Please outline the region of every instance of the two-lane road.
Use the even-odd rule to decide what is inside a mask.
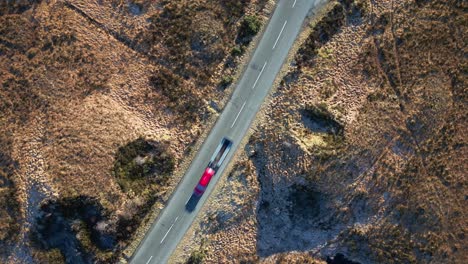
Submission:
[[[141,243],[131,260],[133,264],[166,263],[171,254],[190,226],[229,162],[248,129],[273,83],[309,12],[324,0],[280,0],[252,57],[233,94],[194,160],[166,206]],[[205,193],[192,210],[187,210],[186,205],[189,201],[193,202],[191,198],[194,188],[207,165],[213,153],[223,137],[229,137],[233,142],[233,146],[226,159],[213,178]]]

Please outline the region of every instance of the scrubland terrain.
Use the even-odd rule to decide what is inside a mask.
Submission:
[[[183,157],[189,156],[202,131],[209,129],[210,119],[217,111],[213,106],[222,105],[229,93],[225,91],[232,81],[244,51],[260,27],[262,13],[266,2],[261,0],[223,1],[200,0],[194,1],[1,1],[0,10],[0,263],[112,263],[117,261],[154,204],[161,208],[180,178],[179,168]]]
[[[176,258],[187,257],[192,264],[202,258],[205,263],[465,263],[468,250],[465,235],[467,227],[466,194],[467,149],[466,145],[467,123],[466,20],[467,4],[462,1],[429,0],[425,1],[346,1],[331,1],[316,20],[312,21],[284,76],[273,93],[236,164],[209,200],[200,218],[179,247]]]

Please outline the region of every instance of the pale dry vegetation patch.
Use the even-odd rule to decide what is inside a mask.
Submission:
[[[368,37],[364,40],[360,62],[370,90],[358,113],[354,122],[347,124],[344,145],[332,157],[325,160],[314,157],[309,175],[311,181],[336,199],[336,213],[341,223],[352,223],[352,228],[346,229],[331,243],[345,251],[354,258],[361,260],[363,255],[371,256],[371,262],[401,263],[460,262],[463,257],[463,242],[466,223],[463,208],[466,179],[464,177],[466,151],[465,142],[462,135],[466,132],[466,107],[464,58],[465,46],[463,35],[466,30],[461,22],[465,8],[460,2],[430,1],[417,3],[409,2],[385,5],[370,4],[367,9],[371,25],[367,29]]]
[[[78,239],[72,243],[86,258],[82,261],[115,262],[154,203],[164,204],[179,179],[170,177],[181,159],[196,140],[209,113],[205,110],[207,103],[203,98],[223,99],[226,94],[216,89],[226,61],[235,42],[243,15],[262,9],[264,1],[75,1],[10,1],[0,4],[0,126],[2,152],[1,156],[0,199],[2,208],[0,232],[0,241],[15,248],[4,247],[0,261],[26,262],[32,259],[44,262],[72,261],[69,252],[73,248],[65,248],[53,241],[54,237],[44,235],[32,250],[26,249],[29,227],[36,232],[57,228]],[[102,211],[101,221],[95,222],[86,217],[66,213],[81,206],[88,208],[82,201],[88,201]],[[115,240],[109,246],[99,247],[102,236],[96,241],[95,228]],[[64,221],[49,217],[50,207],[62,212]],[[32,197],[28,192],[32,183],[40,195]],[[18,230],[22,241],[15,245]]]
[[[464,41],[463,36],[465,29],[461,22],[464,8],[461,3],[440,1],[428,1],[422,4],[410,2],[398,7],[393,7],[374,21],[369,31],[371,36],[364,48],[363,64],[372,81],[379,84],[374,92],[368,95],[368,103],[364,104],[353,132],[349,138],[350,146],[369,157],[367,168],[351,178],[353,182],[350,190],[356,187],[366,189],[362,198],[356,198],[354,194],[345,195],[345,204],[358,200],[365,200],[369,207],[374,207],[382,218],[363,231],[361,238],[369,239],[370,251],[376,261],[413,262],[457,262],[461,259],[465,221],[463,205],[466,180],[464,176],[465,143],[462,135],[466,132],[466,96],[464,92],[466,73],[463,68]],[[388,241],[395,241],[395,244],[387,245]],[[357,209],[350,206],[350,213]],[[358,247],[356,253],[363,248]]]
[[[312,33],[296,55],[296,63],[279,87],[267,111],[268,120],[251,138],[247,151],[260,184],[258,205],[255,213],[257,228],[247,232],[256,236],[256,254],[244,249],[228,253],[220,246],[236,242],[237,235],[230,232],[232,225],[215,231],[209,255],[217,256],[215,260],[224,259],[241,252],[237,259],[247,256],[252,263],[267,261],[278,263],[293,263],[301,257],[288,252],[298,250],[331,263],[347,260],[363,263],[463,263],[466,255],[465,237],[466,227],[466,140],[464,136],[467,132],[466,88],[466,4],[459,1],[334,1],[329,5],[328,16],[313,25]],[[234,210],[222,213],[234,219],[241,214]],[[239,192],[239,198],[250,192]],[[235,186],[231,181],[224,188]],[[259,261],[258,255],[266,258]],[[340,128],[334,131],[330,127]]]

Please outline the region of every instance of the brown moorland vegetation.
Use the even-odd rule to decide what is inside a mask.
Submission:
[[[261,15],[266,2],[262,0],[224,1],[201,0],[193,1],[70,1],[3,1],[0,5],[0,218],[0,262],[24,263],[28,262],[55,263],[75,261],[108,263],[117,261],[154,203],[163,204],[179,179],[171,176],[197,139],[210,115],[207,98],[220,104],[228,94],[218,87],[223,77],[233,75],[239,57],[231,55],[245,17]],[[64,245],[56,242],[61,238],[71,242]],[[73,254],[77,250],[82,256],[78,261]]]
[[[467,112],[466,83],[466,3],[462,1],[429,0],[425,1],[357,1],[333,1],[328,5],[325,17],[312,23],[310,33],[295,56],[296,66],[291,67],[265,111],[266,117],[246,146],[246,155],[237,164],[211,202],[194,236],[206,239],[207,263],[229,262],[233,259],[248,259],[253,263],[295,263],[297,251],[331,263],[345,259],[362,263],[464,263],[467,253],[465,235],[467,226],[466,203]],[[225,224],[211,228],[217,221]]]

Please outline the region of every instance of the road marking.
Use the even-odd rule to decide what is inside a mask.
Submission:
[[[193,197],[188,197],[190,198],[186,201],[185,205],[189,204],[188,203],[192,198]]]
[[[244,102],[240,110],[231,126],[232,129],[237,120],[244,107],[246,103],[247,102]]]
[[[279,41],[279,39],[287,23],[287,19],[284,24],[276,40],[272,49],[275,49],[276,46],[278,41]]]
[[[164,241],[168,234],[171,230],[173,227],[179,216],[177,216],[175,220],[172,224],[169,229],[166,233],[162,240],[161,240],[160,244]]]
[[[146,264],[150,263],[150,262],[153,257],[154,256],[151,256],[146,263]]]
[[[294,0],[294,2],[292,6],[293,9],[295,5],[297,0]]]
[[[174,224],[171,225],[171,226],[164,236],[160,243],[160,244],[164,241],[168,234],[171,230],[173,228]]]
[[[262,73],[264,69],[267,64],[267,62],[265,62],[257,78],[252,87],[252,89],[254,89]]]

